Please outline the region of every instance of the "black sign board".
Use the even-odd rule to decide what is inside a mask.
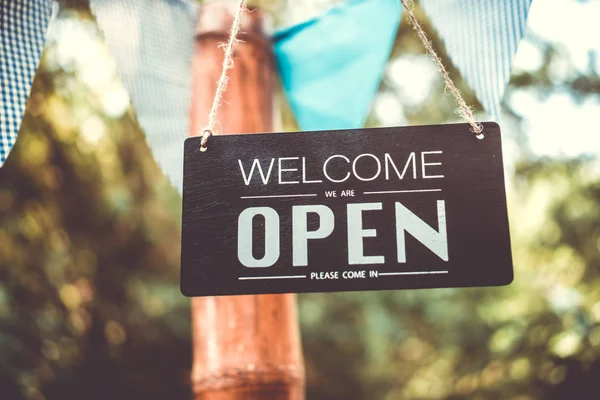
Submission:
[[[183,206],[181,290],[187,296],[382,290],[453,287],[496,286],[510,284],[513,274],[499,126],[494,123],[484,123],[485,139],[477,139],[466,124],[290,133],[212,136],[206,152],[199,152],[200,137],[190,138],[185,142]]]

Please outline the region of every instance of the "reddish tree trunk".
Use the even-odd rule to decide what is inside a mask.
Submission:
[[[297,315],[295,295],[240,296],[193,298],[192,305],[194,359],[192,382],[196,399],[222,400],[237,399],[304,399],[304,370]],[[275,83],[275,65],[270,42],[263,32],[263,18],[258,10],[252,8],[244,17],[240,44],[236,48],[234,57],[235,65],[230,72],[229,85],[217,117],[223,133],[252,133],[273,131],[273,98]],[[232,23],[231,6],[221,3],[210,3],[201,7],[196,40],[196,49],[193,67],[193,86],[190,135],[198,135],[206,122],[221,71],[224,52],[218,45],[226,40]]]

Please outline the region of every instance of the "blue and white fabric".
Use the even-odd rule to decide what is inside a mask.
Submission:
[[[129,94],[134,111],[156,161],[172,184],[181,191],[183,182],[183,143],[189,132],[189,122],[191,95],[191,66],[194,49],[194,40],[198,5],[180,0],[131,0],[125,1],[103,0],[90,0],[91,9],[114,59],[123,84]]]
[[[421,4],[444,43],[449,56],[488,113],[495,119],[499,116],[501,100],[510,77],[511,66],[519,44],[525,31],[527,17],[531,0],[421,0]]]
[[[0,166],[3,165],[16,140],[32,85],[44,45],[48,26],[52,13],[52,3],[48,1],[16,0],[0,0]]]

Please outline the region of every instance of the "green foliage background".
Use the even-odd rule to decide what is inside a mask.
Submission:
[[[178,292],[180,198],[156,167],[131,110],[118,117],[107,115],[96,92],[83,81],[77,66],[56,64],[56,43],[49,42],[35,82],[17,145],[0,173],[0,399],[104,399],[108,398],[191,399],[189,384],[191,356],[189,301]],[[299,304],[310,399],[595,399],[600,391],[600,189],[598,159],[538,159],[528,151],[527,136],[515,128],[515,139],[520,145],[520,160],[511,170],[509,201],[516,279],[510,287],[496,288],[299,295]],[[574,97],[598,96],[600,80],[595,72],[581,73],[561,83],[549,78],[549,67],[557,60],[569,63],[562,52],[538,40],[546,61],[540,70],[514,76],[506,98],[516,91],[533,88],[544,94],[565,86]],[[439,123],[453,118],[454,104],[438,81],[431,96],[417,106],[405,105],[409,123]],[[404,20],[391,59],[408,55],[423,57],[421,46]],[[76,2],[61,15],[96,30],[86,7]],[[106,133],[95,143],[86,139],[81,127],[92,118]],[[450,72],[471,105],[478,103],[453,67]],[[422,12],[418,13],[444,60],[449,60]],[[268,1],[261,5],[268,10],[290,7],[290,2]],[[379,92],[397,94],[392,82],[385,78]],[[519,112],[506,103],[505,110],[517,127]],[[292,115],[284,114],[287,129],[295,129]],[[367,125],[379,125],[374,112]]]

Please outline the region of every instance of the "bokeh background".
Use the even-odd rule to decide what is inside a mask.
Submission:
[[[509,287],[299,295],[299,306],[309,399],[596,399],[600,397],[600,69],[600,0],[535,0],[532,7],[526,37],[519,48],[500,123],[503,130],[510,220],[516,279]],[[191,337],[189,300],[179,293],[180,197],[154,163],[102,38],[84,0],[63,8],[51,28],[17,144],[0,173],[0,399],[190,399]],[[444,95],[443,83],[405,18],[367,125],[382,126],[456,122],[454,99]],[[320,14],[335,1],[297,0],[253,1],[269,13],[280,27]],[[416,12],[467,99],[486,119],[475,97],[452,66],[424,13]],[[282,103],[284,130],[297,130],[293,118]]]

